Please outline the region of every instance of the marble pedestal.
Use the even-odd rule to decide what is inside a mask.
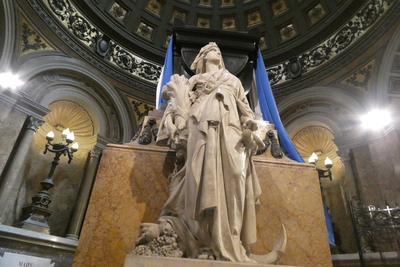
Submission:
[[[174,154],[163,148],[152,145],[110,145],[104,150],[75,256],[73,267],[94,266],[122,267],[126,256],[134,249],[134,243],[138,236],[141,222],[153,222],[157,219],[168,196],[168,183],[167,178],[174,168]],[[278,263],[282,265],[317,267],[332,267],[331,259],[327,236],[318,176],[313,166],[308,164],[300,164],[287,159],[276,160],[268,153],[255,157],[254,161],[263,192],[260,199],[261,204],[257,214],[257,222],[258,242],[251,247],[252,254],[265,254],[269,252],[280,234],[281,224],[285,226],[288,237],[286,251]]]

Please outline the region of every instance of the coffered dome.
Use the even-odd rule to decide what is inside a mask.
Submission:
[[[157,0],[142,1],[132,0],[117,0],[78,1],[74,0],[75,4],[109,36],[121,44],[157,62],[162,63],[168,41],[172,32],[174,18],[181,18],[187,25],[202,28],[219,29],[230,31],[248,31],[257,27],[260,32],[260,48],[269,65],[278,63],[283,55],[287,58],[293,57],[310,47],[316,45],[341,26],[355,14],[365,1],[321,0],[240,0],[177,0],[173,1]]]

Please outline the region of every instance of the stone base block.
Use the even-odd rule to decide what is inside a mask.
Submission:
[[[186,266],[195,267],[205,267],[203,266],[211,267],[267,267],[278,266],[276,265],[272,265],[245,263],[239,263],[219,261],[200,260],[190,259],[185,259],[157,257],[136,256],[132,255],[127,255],[125,259],[124,267],[144,267],[148,266],[157,267],[188,267]],[[281,267],[298,267],[296,266],[278,265]]]
[[[103,153],[85,219],[74,260],[73,267],[111,266],[122,267],[126,256],[132,252],[140,232],[140,224],[144,222],[155,222],[160,215],[163,206],[168,196],[168,175],[173,171],[175,159],[174,154],[166,149],[150,145],[108,145]],[[283,223],[287,234],[287,245],[284,253],[278,264],[290,266],[325,267],[332,267],[332,260],[330,254],[319,181],[315,167],[309,164],[300,164],[287,159],[274,159],[268,151],[263,155],[254,157],[254,162],[262,190],[259,209],[257,213],[257,229],[258,241],[250,247],[251,254],[264,255],[271,251],[280,234]],[[142,266],[156,266],[150,264]]]

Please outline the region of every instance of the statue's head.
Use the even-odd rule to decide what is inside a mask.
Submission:
[[[206,72],[205,68],[207,59],[207,54],[211,51],[215,50],[220,52],[219,48],[215,42],[210,42],[210,43],[200,49],[200,51],[195,59],[192,64],[190,68],[191,69],[196,71],[196,74],[200,74]],[[221,58],[219,68],[221,69],[225,68],[224,63],[222,57]]]

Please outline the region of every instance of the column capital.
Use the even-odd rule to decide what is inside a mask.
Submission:
[[[342,149],[338,151],[337,150],[337,155],[340,156],[341,160],[344,164],[344,162],[349,162],[350,160],[350,149]]]
[[[38,128],[44,124],[44,121],[40,119],[33,117],[35,116],[29,115],[27,119],[28,120],[26,125],[26,129],[29,130],[31,130],[35,132],[39,129]]]
[[[99,158],[101,155],[103,151],[103,148],[102,148],[97,145],[96,145],[91,149],[90,150],[90,157]]]

